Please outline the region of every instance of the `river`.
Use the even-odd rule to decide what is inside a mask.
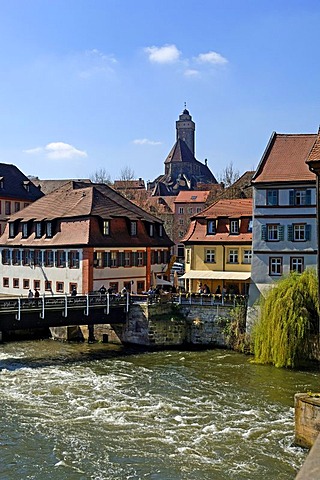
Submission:
[[[1,408],[0,431],[0,480],[36,479],[67,480],[107,479],[118,480],[219,480],[226,479],[249,480],[265,478],[269,480],[294,479],[308,452],[293,445],[294,425],[293,397],[296,392],[319,391],[320,373],[282,370],[250,363],[249,357],[227,350],[139,352],[128,352],[123,347],[101,344],[69,344],[48,340],[7,343],[0,345],[0,388]]]

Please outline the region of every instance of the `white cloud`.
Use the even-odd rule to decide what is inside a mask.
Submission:
[[[24,153],[36,155],[34,154],[45,154],[47,158],[52,159],[71,159],[77,157],[87,157],[87,153],[78,149],[71,145],[63,142],[52,142],[43,147],[38,147],[31,149],[24,150]]]
[[[228,63],[228,60],[220,54],[216,52],[212,51],[208,52],[199,54],[196,58],[197,61],[201,63],[220,64],[224,64]]]
[[[186,71],[185,69],[184,75],[190,77],[196,77],[200,75],[200,72],[198,70],[192,69],[187,69]]]
[[[148,54],[150,62],[163,64],[168,63],[173,63],[178,61],[181,53],[175,45],[168,45],[168,44],[161,47],[151,46],[153,47],[147,47],[143,50]]]
[[[116,59],[113,54],[106,54],[102,52],[97,49],[93,49],[84,51],[84,56],[79,55],[78,61],[80,70],[79,75],[81,78],[86,79],[99,75],[109,75],[114,73],[114,66],[118,63]]]
[[[139,145],[159,145],[162,143],[159,141],[155,141],[144,138],[145,139],[137,139],[133,140],[133,143]]]

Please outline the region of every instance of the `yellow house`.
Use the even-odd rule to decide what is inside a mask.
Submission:
[[[251,275],[252,241],[252,198],[247,199],[223,199],[210,206],[197,215],[193,217],[188,231],[182,242],[185,246],[185,256],[186,260],[185,273],[182,277],[185,281],[185,287],[187,292],[198,292],[200,287],[206,286],[209,293],[222,293],[223,288],[229,293],[247,294]]]

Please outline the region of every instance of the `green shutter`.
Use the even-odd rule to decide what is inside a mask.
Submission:
[[[293,226],[292,224],[287,226],[287,235],[288,241],[292,241],[294,240],[293,235]]]
[[[311,225],[309,224],[305,226],[305,233],[306,241],[310,241],[311,239]]]
[[[284,240],[284,227],[283,225],[279,225],[278,228],[279,236],[279,240],[282,241]]]

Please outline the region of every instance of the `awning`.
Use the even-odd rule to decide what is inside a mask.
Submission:
[[[221,271],[203,271],[191,270],[180,277],[180,279],[186,279],[209,280],[236,280],[241,281],[249,280],[251,276],[251,272],[237,272],[227,271],[229,272]]]

